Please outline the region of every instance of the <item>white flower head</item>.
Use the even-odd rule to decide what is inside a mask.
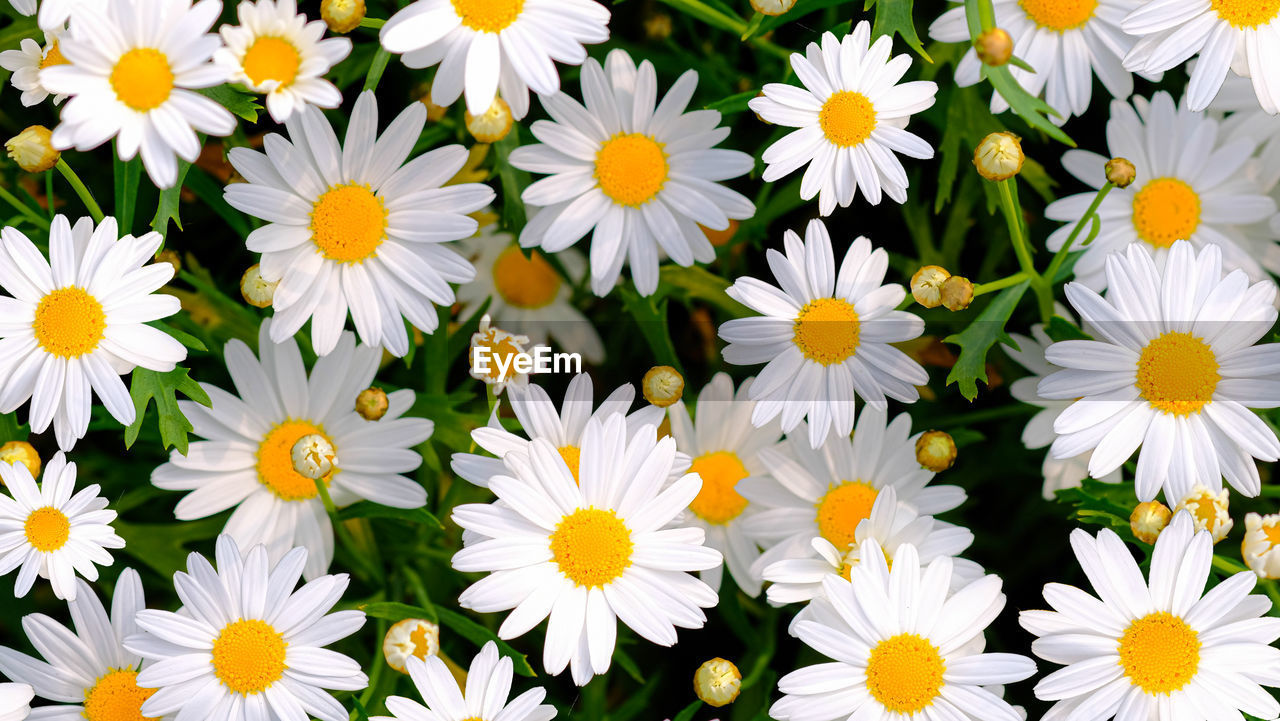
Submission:
[[[66,31],[62,27],[44,32],[45,44],[43,48],[33,38],[22,38],[18,49],[0,52],[0,66],[11,72],[10,83],[22,93],[20,99],[23,105],[28,107],[40,104],[51,94],[40,82],[40,72],[45,68],[69,63],[59,49],[59,38]],[[55,94],[53,103],[58,106],[67,96]]]
[[[0,721],[24,721],[28,716],[31,710],[29,704],[34,696],[34,691],[30,685],[18,683],[0,683]]]
[[[386,704],[392,716],[374,717],[373,721],[418,721],[429,718],[441,721],[468,721],[474,719],[490,719],[496,721],[549,721],[557,714],[554,706],[540,703],[545,697],[545,689],[539,687],[528,690],[513,699],[509,699],[513,676],[512,660],[505,656],[499,657],[497,645],[489,640],[474,658],[466,675],[466,686],[462,690],[446,665],[437,655],[431,655],[425,659],[410,657],[407,662],[407,668],[415,687],[426,705],[398,696],[387,697]]]
[[[529,352],[530,339],[526,336],[511,333],[492,325],[490,316],[487,312],[481,319],[476,333],[471,335],[469,374],[474,378],[492,386],[494,395],[500,395],[507,387],[527,387],[532,369],[520,370],[520,363],[531,362],[533,357]]]

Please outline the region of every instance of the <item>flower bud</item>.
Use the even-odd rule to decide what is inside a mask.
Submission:
[[[942,304],[941,287],[952,276],[946,269],[936,265],[926,265],[917,270],[911,279],[910,286],[913,297],[918,303],[927,308],[934,308]]]
[[[1009,33],[1001,28],[993,28],[981,33],[973,42],[977,56],[983,63],[989,66],[1000,66],[1008,63],[1013,53],[1013,41]]]
[[[1160,534],[1170,521],[1172,516],[1171,510],[1159,501],[1149,501],[1138,504],[1131,513],[1130,526],[1135,537],[1142,542],[1149,544],[1154,544]]]
[[[308,434],[298,439],[292,447],[291,452],[291,459],[294,470],[302,476],[313,479],[323,478],[333,471],[337,464],[336,451],[331,442],[324,436],[320,434]]]
[[[975,149],[973,161],[980,175],[987,180],[1000,181],[1013,177],[1020,172],[1025,158],[1018,136],[1007,132],[996,132],[987,135]]]
[[[427,109],[427,120],[430,122],[437,122],[443,118],[447,113],[449,107],[439,105],[433,102],[431,96],[431,83],[425,83],[417,89],[419,100]]]
[[[0,461],[11,465],[20,463],[26,466],[33,478],[38,478],[41,467],[41,460],[39,455],[31,444],[25,441],[11,440],[0,446]]]
[[[942,305],[949,310],[958,311],[966,309],[970,304],[974,296],[973,283],[963,276],[950,276],[942,285],[940,291]]]
[[[376,387],[371,387],[359,392],[355,404],[355,411],[367,421],[377,421],[385,415],[389,406],[387,394],[381,389]]]
[[[1224,539],[1234,525],[1228,511],[1228,493],[1225,489],[1215,492],[1198,483],[1178,504],[1172,512],[1187,511],[1193,516],[1196,531],[1206,530],[1210,532],[1215,544]]]
[[[240,288],[242,296],[247,303],[255,307],[264,308],[272,305],[274,292],[279,282],[268,282],[261,277],[259,264],[254,264],[245,271],[240,282]]]
[[[366,0],[322,0],[320,10],[322,18],[332,32],[342,34],[348,33],[358,27],[366,15]]]
[[[781,15],[787,12],[796,4],[796,0],[749,0],[750,4],[754,11],[758,12],[764,15],[773,16]]]
[[[1121,157],[1116,157],[1107,161],[1105,165],[1105,176],[1108,181],[1119,188],[1124,188],[1129,186],[1134,180],[1136,176],[1136,169],[1132,162],[1125,158]]]
[[[921,466],[936,473],[949,469],[954,463],[957,456],[957,448],[953,439],[947,432],[936,430],[931,430],[922,434],[915,443],[916,458]]]
[[[1264,516],[1251,512],[1244,518],[1246,531],[1241,546],[1242,558],[1248,567],[1260,578],[1269,579],[1280,578],[1280,515],[1272,514]]]
[[[406,664],[408,658],[415,657],[424,660],[430,656],[437,655],[440,649],[439,642],[440,631],[438,625],[427,620],[410,618],[402,620],[392,625],[385,635],[382,646],[384,657],[388,665],[398,672],[407,673]]]
[[[642,380],[642,391],[645,398],[651,404],[661,407],[668,407],[681,399],[684,388],[684,380],[681,374],[672,366],[653,366],[644,376]]]
[[[511,130],[513,123],[513,118],[509,105],[500,97],[496,96],[487,111],[479,115],[473,115],[469,112],[465,112],[465,123],[468,130],[477,142],[491,144],[502,140]]]
[[[740,693],[742,676],[738,668],[730,661],[717,657],[705,662],[697,669],[694,679],[694,687],[697,697],[703,702],[712,707],[721,707],[732,703]]]
[[[5,143],[9,157],[17,163],[22,170],[32,173],[44,172],[53,168],[60,160],[60,152],[52,147],[50,129],[40,125],[31,125]]]

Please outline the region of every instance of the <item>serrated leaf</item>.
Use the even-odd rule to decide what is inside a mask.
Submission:
[[[439,519],[424,508],[408,509],[389,507],[369,501],[362,501],[339,510],[338,515],[339,520],[348,520],[360,518],[370,518],[393,519],[424,525],[439,530],[443,530],[443,525]]]
[[[864,10],[869,10],[871,5],[875,4],[875,13],[872,30],[872,40],[886,34],[891,37],[897,35],[924,60],[931,63],[932,59],[925,50],[914,26],[913,9],[913,0],[867,0]]]
[[[162,235],[167,237],[169,221],[171,221],[182,231],[182,226],[179,214],[179,201],[185,178],[191,166],[189,162],[179,159],[177,181],[172,187],[162,190],[159,197],[156,212],[151,222],[151,228]]]
[[[439,622],[436,609],[396,602],[372,602],[374,603],[363,604],[359,607],[368,617],[384,619],[395,623],[406,619],[417,618],[429,620],[434,623]]]
[[[154,400],[162,442],[165,449],[172,447],[185,454],[188,448],[187,436],[194,428],[178,407],[176,393],[181,392],[188,398],[207,407],[211,405],[210,398],[197,382],[190,378],[188,369],[179,367],[167,372],[158,372],[139,367],[132,372],[130,395],[134,403],[136,415],[134,422],[125,429],[125,444],[127,449],[136,441],[150,403]]]
[[[997,341],[1017,349],[1017,345],[1005,330],[1005,326],[1022,296],[1031,285],[1026,281],[1001,291],[962,332],[945,337],[944,342],[960,345],[961,349],[958,359],[947,376],[946,384],[958,383],[962,396],[971,401],[975,399],[978,393],[977,380],[988,383],[986,368],[986,356]]]
[[[437,607],[440,625],[448,628],[458,635],[469,640],[479,648],[491,640],[496,644],[500,653],[511,658],[515,672],[523,676],[530,677],[536,676],[525,655],[520,653],[487,628],[460,613],[441,607]]]
[[[256,101],[256,96],[229,84],[225,84],[210,88],[198,89],[197,92],[208,97],[221,105],[238,117],[252,123],[257,122],[258,114],[263,108]]]

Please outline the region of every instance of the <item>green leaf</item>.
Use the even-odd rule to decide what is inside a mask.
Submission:
[[[628,696],[625,701],[613,709],[606,717],[607,721],[629,721],[649,709],[657,691],[660,683],[663,679],[662,669],[658,668],[643,685],[638,691]]]
[[[168,224],[171,220],[182,231],[182,225],[179,216],[179,206],[180,196],[185,178],[191,166],[189,162],[179,159],[177,181],[173,186],[161,191],[156,211],[151,223],[151,228],[167,238]]]
[[[1005,326],[1020,299],[1029,287],[1029,282],[1024,282],[1001,291],[963,331],[944,338],[945,342],[959,345],[961,349],[958,359],[946,378],[946,385],[957,383],[963,396],[971,402],[978,394],[977,379],[987,383],[986,360],[987,354],[996,342],[1001,342],[1017,349],[1017,345],[1005,330]]]
[[[119,230],[122,235],[132,233],[132,223],[136,204],[142,166],[140,157],[136,156],[128,161],[121,161],[113,146],[114,208]]]
[[[756,315],[753,311],[727,295],[726,290],[731,284],[729,281],[698,266],[684,267],[673,265],[665,265],[660,270],[660,285],[665,284],[681,291],[689,298],[707,302],[732,317],[739,318]]]
[[[897,35],[925,61],[933,62],[921,43],[914,25],[913,12],[913,0],[868,0],[863,10],[869,10],[874,3],[876,10],[873,23],[872,40],[883,35]]]
[[[439,623],[436,609],[395,602],[374,602],[358,606],[368,617],[384,619],[394,623],[407,619],[415,618],[428,620],[434,623]]]
[[[366,709],[359,699],[353,696],[351,700],[354,706],[354,711],[357,721],[369,721],[369,717]]]
[[[1093,337],[1086,333],[1069,320],[1060,316],[1055,315],[1050,321],[1045,331],[1053,341],[1075,340],[1091,340]]]
[[[136,416],[134,422],[125,430],[125,444],[127,449],[136,441],[143,422],[148,405],[154,398],[162,442],[165,449],[173,447],[183,454],[187,453],[188,445],[187,434],[193,430],[192,423],[181,413],[175,395],[179,391],[192,400],[206,406],[211,406],[210,398],[197,382],[190,378],[188,369],[181,367],[162,373],[139,367],[132,372],[130,394],[135,406]]]
[[[255,96],[236,86],[226,84],[208,88],[195,90],[199,93],[208,97],[223,106],[233,114],[251,123],[257,122],[258,112],[262,110],[262,106],[258,104]]]
[[[523,676],[530,677],[536,676],[525,655],[518,652],[506,642],[497,637],[493,632],[460,613],[441,607],[437,607],[440,624],[479,647],[490,641],[496,644],[500,653],[511,658],[515,672]]]
[[[362,501],[339,510],[338,515],[340,520],[348,520],[360,518],[394,519],[427,526],[437,530],[443,530],[444,526],[438,518],[424,508],[409,509],[395,508],[378,504],[370,501]]]
[[[666,299],[656,302],[652,296],[642,297],[630,288],[620,288],[620,295],[628,312],[632,315],[659,364],[670,365],[683,375],[683,370],[671,339],[667,318],[667,303]]]
[[[124,552],[132,556],[166,578],[185,567],[188,552],[185,547],[189,543],[214,539],[226,523],[220,515],[195,521],[181,523],[135,524],[116,519],[112,523],[112,528],[125,542]]]
[[[798,20],[811,13],[830,7],[845,4],[849,0],[799,0],[790,10],[780,15],[767,17],[762,21],[755,34],[762,35],[786,23]]]
[[[29,435],[29,428],[24,424],[20,425],[17,420],[16,413],[0,414],[0,443],[12,441],[26,441]]]
[[[180,342],[184,346],[189,349],[201,352],[207,352],[208,348],[200,339],[192,335],[167,324],[161,321],[151,321],[145,324],[164,332]]]
[[[711,103],[705,106],[705,109],[720,111],[723,114],[728,114],[742,112],[748,110],[748,102],[759,94],[755,89],[743,92],[734,94]]]
[[[615,646],[614,659],[623,670],[634,680],[638,683],[644,684],[645,680],[643,675],[636,663],[625,650],[624,645],[618,644]]]
[[[514,124],[511,131],[501,140],[493,146],[495,151],[495,167],[499,176],[502,200],[501,214],[502,228],[517,238],[527,222],[525,207],[521,197],[522,191],[531,183],[529,174],[512,166],[509,161],[509,156],[514,149],[520,146],[520,127]]]
[[[701,700],[696,700],[683,709],[674,717],[673,721],[690,721],[697,712],[702,707],[703,703]]]

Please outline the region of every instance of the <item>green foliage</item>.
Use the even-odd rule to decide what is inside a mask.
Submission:
[[[500,638],[492,631],[460,613],[441,607],[436,608],[440,625],[479,647],[490,641],[496,644],[500,653],[511,658],[515,672],[521,676],[532,677],[537,675],[529,664],[526,656],[520,653]]]
[[[257,96],[252,94],[242,87],[234,84],[225,84],[210,88],[200,89],[196,91],[220,104],[240,119],[253,123],[257,122],[258,114],[263,108],[257,101]]]
[[[913,16],[913,8],[914,0],[866,0],[864,10],[870,10],[874,5],[875,11],[872,33],[874,38],[883,35],[898,36],[927,63],[933,61],[925,50],[917,33]]]
[[[978,395],[977,380],[988,383],[986,364],[987,354],[998,341],[1016,349],[1017,345],[1005,330],[1005,326],[1022,296],[1031,285],[1025,281],[1001,291],[962,332],[946,337],[945,341],[959,345],[961,349],[959,357],[946,379],[947,386],[955,382],[965,398],[972,402]]]
[[[186,368],[179,367],[167,372],[159,372],[139,367],[132,372],[130,394],[135,406],[136,416],[134,422],[125,429],[125,448],[131,447],[136,440],[145,418],[148,406],[154,400],[162,444],[165,449],[173,447],[183,454],[187,453],[188,443],[187,436],[194,428],[177,405],[176,393],[181,392],[189,399],[206,406],[211,405],[210,398],[197,382],[190,378]]]

